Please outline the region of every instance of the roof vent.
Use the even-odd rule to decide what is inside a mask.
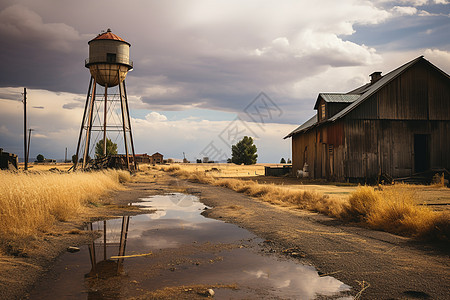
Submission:
[[[381,73],[383,72],[373,72],[371,75],[370,73],[371,81],[370,83],[373,84],[378,81],[378,80],[382,78],[382,77]]]

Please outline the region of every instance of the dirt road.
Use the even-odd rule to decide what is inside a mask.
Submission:
[[[350,294],[355,295],[363,288],[367,288],[362,292],[362,299],[450,299],[450,284],[448,279],[450,272],[449,250],[442,247],[418,243],[410,239],[353,226],[345,225],[331,218],[308,212],[285,207],[274,206],[224,188],[183,181],[158,171],[155,175],[138,177],[137,181],[128,184],[128,190],[116,193],[110,197],[110,206],[102,207],[101,214],[92,217],[98,220],[110,215],[129,215],[137,212],[120,208],[143,197],[171,192],[181,192],[198,196],[201,202],[212,209],[204,210],[203,215],[243,227],[264,240],[263,246],[267,253],[274,253],[281,256],[291,256],[303,264],[313,264],[321,274],[327,274],[354,288]],[[63,238],[70,232],[66,229],[59,235],[53,234],[51,242],[55,250],[51,253],[64,252],[68,245]],[[40,257],[31,256],[26,261],[51,272],[54,263],[49,255],[44,259],[49,262],[42,264],[42,252]],[[11,295],[7,299],[14,299],[19,293],[18,286],[10,283],[1,286],[8,290],[2,291],[2,296]],[[160,298],[169,299],[174,297],[180,299],[187,296],[185,290],[172,289]],[[169,262],[183,254],[166,250],[161,252],[161,257]],[[24,268],[12,273],[14,278],[26,278],[29,272]],[[79,239],[80,245],[84,244],[87,236],[81,235]],[[22,279],[22,289],[32,285],[32,281],[25,284]],[[292,252],[285,249],[295,249],[295,258]],[[70,226],[81,227],[81,224],[74,224]],[[141,299],[149,298],[144,295]],[[43,245],[48,237],[42,241]]]
[[[450,264],[448,248],[421,244],[410,239],[386,233],[343,224],[331,218],[308,212],[273,206],[224,188],[185,182],[174,178],[169,182],[169,186],[180,188],[185,187],[189,193],[196,193],[204,204],[214,208],[205,212],[208,217],[224,220],[241,226],[267,240],[267,246],[276,252],[281,252],[285,249],[292,248],[299,249],[304,257],[299,259],[312,263],[320,272],[331,275],[358,290],[359,285],[369,286],[363,293],[363,299],[450,299]]]

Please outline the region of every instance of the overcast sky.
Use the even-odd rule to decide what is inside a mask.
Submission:
[[[421,55],[446,72],[450,74],[450,3],[446,0],[359,1],[355,0],[277,1],[249,0],[105,1],[1,0],[0,5],[0,60],[2,64],[0,75],[0,147],[23,158],[23,113],[21,100],[23,87],[27,87],[29,106],[29,127],[34,129],[30,152],[33,159],[41,152],[47,158],[63,159],[66,146],[70,157],[75,151],[90,75],[83,62],[88,55],[88,41],[107,28],[131,44],[130,52],[135,68],[128,75],[126,81],[137,153],[163,153],[165,157],[182,158],[184,151],[189,160],[212,154],[211,149],[217,150],[215,156],[229,157],[234,131],[255,137],[260,162],[278,162],[282,158],[291,157],[290,141],[282,138],[313,115],[314,103],[319,92],[347,92],[369,81],[369,74],[375,71],[386,73]]]

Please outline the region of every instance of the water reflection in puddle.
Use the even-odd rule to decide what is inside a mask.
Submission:
[[[92,223],[88,226],[88,230],[99,230],[103,235],[92,244],[84,247],[77,253],[65,254],[58,259],[53,271],[30,295],[30,299],[56,298],[87,299],[116,299],[142,295],[149,291],[172,286],[217,285],[235,285],[237,289],[222,288],[214,290],[216,299],[247,299],[270,298],[313,299],[318,296],[332,298],[343,297],[350,287],[329,276],[320,277],[314,267],[298,264],[295,260],[281,258],[274,255],[261,254],[260,239],[249,232],[235,225],[203,217],[200,213],[206,208],[195,196],[177,193],[149,197],[138,203],[133,204],[152,211],[151,213]]]

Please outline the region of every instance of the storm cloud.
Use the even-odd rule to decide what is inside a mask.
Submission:
[[[276,116],[271,122],[295,127],[313,115],[312,107],[319,92],[346,92],[369,81],[368,75],[374,71],[387,72],[422,54],[448,73],[450,46],[448,36],[450,11],[448,1],[428,1],[424,0],[392,1],[324,0],[316,1],[294,0],[278,1],[272,0],[226,1],[212,0],[128,1],[62,1],[4,0],[0,5],[0,28],[2,72],[0,72],[0,100],[4,115],[19,114],[17,106],[5,105],[10,100],[20,100],[20,88],[25,86],[34,90],[42,116],[50,111],[59,130],[54,129],[55,137],[67,130],[75,135],[80,122],[90,75],[83,63],[88,54],[88,41],[107,28],[131,43],[131,58],[134,62],[134,70],[127,75],[127,89],[136,126],[147,126],[149,120],[163,123],[168,132],[171,127],[188,125],[201,132],[202,123],[173,123],[163,112],[198,110],[227,112],[239,116],[260,92],[265,92],[280,108],[283,113]],[[20,125],[10,125],[5,115],[0,124],[3,142],[8,134],[15,136],[20,132]],[[52,135],[51,126],[44,125],[49,119],[41,119],[46,138]],[[64,137],[64,143],[73,147],[68,138]],[[144,150],[147,143],[138,142]],[[69,116],[70,121],[57,119]],[[49,95],[63,92],[63,96]]]

